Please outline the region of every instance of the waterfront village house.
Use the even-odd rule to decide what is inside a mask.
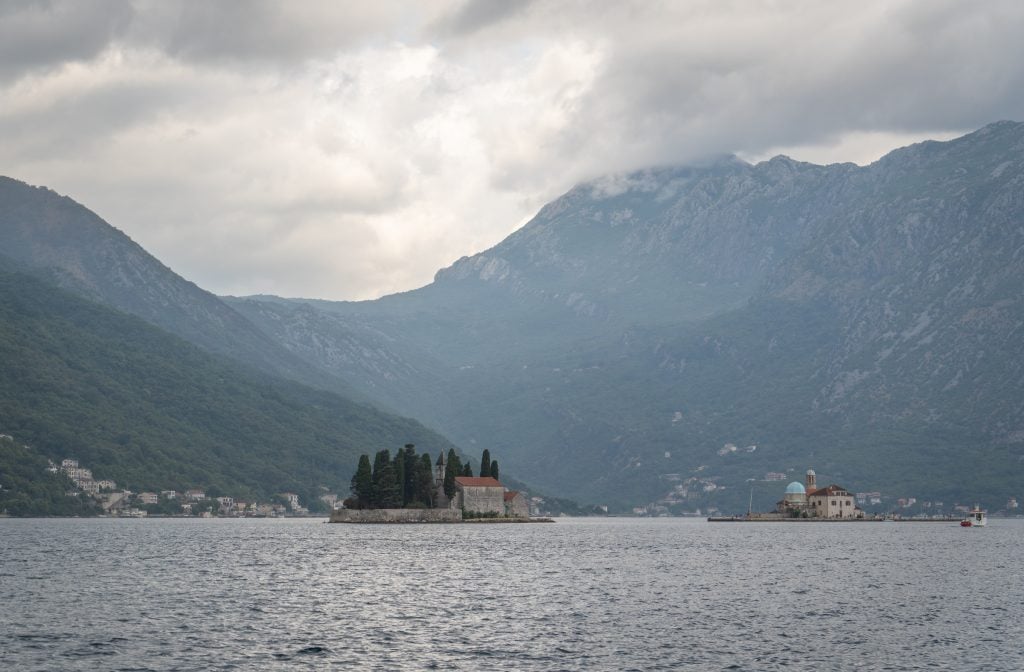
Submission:
[[[145,505],[158,504],[158,494],[151,492],[143,492],[138,494],[137,498],[140,503]]]
[[[196,489],[191,489],[186,491],[185,495],[188,500],[193,501],[197,501],[205,499],[206,497],[205,491]]]
[[[823,488],[816,488],[816,473],[812,470],[807,470],[805,485],[796,480],[787,486],[783,499],[777,503],[776,512],[791,517],[803,517],[832,519],[859,518],[863,517],[863,511],[856,506],[854,495],[841,486],[833,484]]]

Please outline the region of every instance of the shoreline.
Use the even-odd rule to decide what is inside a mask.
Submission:
[[[486,524],[497,523],[501,524],[514,523],[555,522],[550,518],[538,518],[505,516],[485,517],[465,517],[460,509],[339,509],[331,512],[328,522],[346,524],[452,524],[469,523]]]
[[[472,524],[520,524],[543,523],[555,523],[553,518],[494,518],[490,519],[439,520],[433,521],[426,520],[414,521],[395,521],[367,520],[363,521],[355,520],[337,521],[328,520],[327,523],[334,524],[365,525],[449,525]]]
[[[729,517],[708,517],[706,522],[777,523],[885,523],[889,522],[902,523],[959,523],[963,518],[847,518],[843,519],[837,518],[750,518],[743,516],[733,516]]]

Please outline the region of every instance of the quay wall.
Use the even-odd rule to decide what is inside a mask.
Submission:
[[[707,522],[732,522],[755,523],[885,523],[889,522],[906,523],[958,523],[962,518],[877,518],[873,517],[859,518],[793,518],[777,517],[773,518],[763,517],[748,518],[744,516],[707,517]]]
[[[458,509],[339,509],[332,511],[329,519],[329,523],[359,523],[370,524],[377,523],[381,524],[394,523],[453,523],[462,522],[462,511]]]

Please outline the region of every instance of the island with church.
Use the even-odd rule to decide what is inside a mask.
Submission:
[[[856,496],[843,486],[834,483],[818,488],[816,472],[812,469],[808,469],[803,483],[795,480],[789,483],[772,512],[757,512],[750,510],[743,516],[709,517],[707,522],[947,522],[959,519],[948,516],[925,518],[904,518],[894,515],[867,515],[856,503]]]
[[[506,488],[499,480],[499,465],[485,448],[481,458],[479,476],[474,476],[469,461],[464,463],[454,449],[441,453],[435,462],[428,453],[418,454],[413,444],[408,444],[392,457],[389,450],[381,450],[375,455],[372,466],[368,455],[361,456],[351,482],[351,496],[343,501],[342,507],[331,511],[329,523],[451,523],[474,522],[554,522],[549,518],[531,518],[524,493]]]
[[[854,495],[845,488],[834,483],[821,488],[817,487],[817,477],[814,469],[808,469],[805,476],[805,484],[794,480],[786,488],[782,499],[777,502],[774,512],[757,512],[749,511],[745,516],[723,517],[709,517],[708,522],[737,522],[741,521],[756,522],[809,521],[829,522],[838,521],[864,521],[877,519],[866,517],[863,510],[856,506]]]

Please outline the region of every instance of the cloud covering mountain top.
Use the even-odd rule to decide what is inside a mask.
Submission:
[[[811,161],[871,161],[893,147],[927,137],[945,138],[1001,118],[1024,119],[1024,6],[1012,1],[972,5],[954,2],[634,3],[443,2],[431,3],[116,2],[13,2],[0,6],[0,161],[4,174],[48,186],[89,204],[181,273],[217,292],[366,298],[423,284],[443,265],[493,244],[534,214],[540,205],[582,180],[649,166],[675,164],[731,152],[755,160],[783,151]]]

